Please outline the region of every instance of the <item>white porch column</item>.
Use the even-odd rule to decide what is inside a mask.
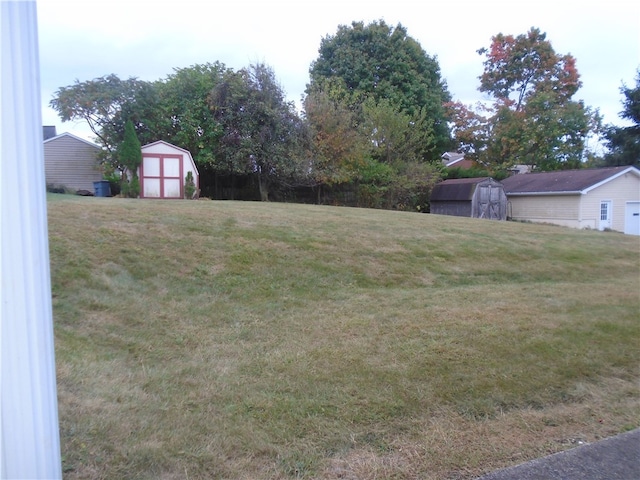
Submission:
[[[0,453],[1,475],[3,479],[62,479],[58,422],[48,242],[41,108],[36,1],[0,0],[0,271],[0,349],[0,396],[1,408]]]

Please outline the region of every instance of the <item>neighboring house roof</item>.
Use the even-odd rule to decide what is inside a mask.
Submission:
[[[468,178],[444,180],[435,185],[432,191],[430,198],[431,201],[468,201],[472,199],[476,185],[488,181],[492,181],[491,177],[478,177],[476,178]]]
[[[52,142],[64,137],[68,137],[73,139],[84,143],[97,149],[100,149],[100,146],[96,145],[96,144],[89,141],[76,136],[70,133],[66,132],[59,135],[46,139],[43,143],[47,143]]]
[[[530,173],[532,169],[530,165],[515,165],[512,167],[508,169],[515,174],[519,174]]]
[[[464,155],[463,153],[455,152],[445,152],[441,157],[446,167],[450,167],[463,160],[464,160]]]
[[[585,194],[589,191],[620,176],[630,172],[640,177],[640,170],[632,166],[623,166],[605,168],[557,171],[540,173],[517,174],[502,180],[506,195],[570,195]]]

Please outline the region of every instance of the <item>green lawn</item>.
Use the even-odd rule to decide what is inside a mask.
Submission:
[[[467,478],[639,426],[640,244],[638,237],[537,225],[376,210],[273,203],[154,201],[50,195],[48,201],[57,369],[63,463],[66,479],[256,479],[305,478],[352,479]]]

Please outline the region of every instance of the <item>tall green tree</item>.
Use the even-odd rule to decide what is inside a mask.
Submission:
[[[220,152],[222,160],[231,173],[245,173],[253,175],[257,180],[262,201],[268,200],[271,188],[296,174],[301,155],[301,148],[303,136],[302,123],[292,103],[286,100],[284,91],[276,79],[273,70],[265,64],[259,63],[235,73],[228,72],[221,83],[211,91],[210,103],[215,119],[221,124]]]
[[[119,147],[117,154],[120,164],[125,167],[122,178],[122,192],[128,196],[135,198],[140,194],[140,186],[137,171],[142,162],[142,158],[141,145],[136,134],[132,120],[128,120],[125,124],[124,140]]]
[[[251,146],[247,123],[250,100],[250,96],[246,70],[241,70],[237,72],[230,70],[224,73],[221,79],[211,91],[209,97],[209,105],[214,119],[220,125],[221,133],[218,143],[217,154],[214,161],[214,167],[227,175],[233,176],[247,173],[248,161],[251,151]]]
[[[484,157],[491,133],[491,127],[488,116],[489,109],[483,103],[478,103],[475,107],[466,105],[459,101],[450,102],[446,105],[451,121],[453,135],[457,151],[465,153],[465,156],[479,163],[481,157]]]
[[[486,145],[474,144],[480,162],[498,169],[509,167],[516,164],[527,164],[539,170],[551,170],[580,167],[586,155],[585,140],[592,131],[599,128],[600,115],[579,101],[571,100],[581,85],[575,59],[570,55],[562,55],[555,52],[546,35],[536,28],[531,28],[527,33],[517,36],[499,34],[493,37],[489,48],[481,48],[478,53],[485,56],[483,73],[480,78],[479,90],[493,96],[493,104],[485,126],[475,123],[483,117],[470,115],[463,109],[457,109],[463,114],[454,121],[456,134],[475,129],[480,132],[486,140]]]
[[[429,118],[425,109],[420,109],[412,116],[403,112],[386,99],[376,101],[372,98],[368,98],[362,105],[362,112],[363,120],[361,128],[369,143],[373,159],[387,163],[397,165],[402,162],[413,162],[422,160],[434,148],[435,144],[432,119]]]
[[[273,69],[262,62],[249,67],[247,76],[251,101],[247,117],[252,141],[251,168],[257,177],[262,201],[269,200],[269,196],[272,186],[286,181],[297,176],[303,138],[303,126],[293,103],[286,100],[285,92],[276,79]]]
[[[621,118],[630,122],[629,126],[622,127],[610,125],[606,129],[605,134],[606,144],[609,150],[604,159],[606,165],[614,166],[623,165],[631,165],[640,166],[640,69],[636,70],[635,87],[631,88],[623,85],[620,92],[624,95],[623,105],[623,109],[620,114]]]
[[[196,163],[201,166],[214,166],[219,139],[222,134],[222,129],[210,107],[210,93],[223,79],[228,70],[225,65],[219,62],[214,63],[198,64],[185,68],[176,69],[162,81],[158,83],[158,93],[161,107],[159,111],[163,119],[161,126],[157,131],[158,139],[162,139],[186,149],[190,151]]]
[[[310,83],[307,88],[307,94],[322,88],[325,82],[340,79],[347,94],[345,102],[353,108],[370,97],[377,103],[384,99],[397,108],[399,113],[412,117],[421,115],[426,112],[434,137],[434,150],[440,152],[449,148],[451,142],[444,105],[451,99],[446,84],[441,77],[437,59],[427,54],[416,40],[409,36],[406,29],[401,25],[393,28],[381,20],[367,25],[362,22],[354,22],[349,26],[340,26],[336,34],[322,38],[318,57],[310,66]]]
[[[309,130],[310,142],[310,159],[309,172],[318,193],[318,202],[321,198],[323,187],[347,183],[353,181],[357,176],[357,172],[364,164],[369,148],[367,139],[357,127],[356,116],[346,103],[340,100],[341,95],[332,95],[330,91],[317,89],[307,95],[304,101],[305,118]]]

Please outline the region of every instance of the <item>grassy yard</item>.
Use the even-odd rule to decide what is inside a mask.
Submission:
[[[375,210],[270,203],[153,201],[50,195],[48,202],[57,370],[64,475],[66,479],[276,479],[299,478],[346,479],[465,479],[639,426],[640,243],[637,237],[556,227]]]

